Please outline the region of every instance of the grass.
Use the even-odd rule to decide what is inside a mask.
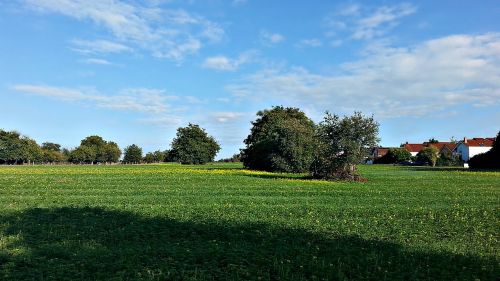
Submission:
[[[0,166],[0,280],[325,280],[495,280],[499,278],[500,172],[474,172],[458,169],[432,169],[375,165],[361,167],[362,174],[370,180],[365,183],[328,182],[305,179],[299,175],[276,174],[243,170],[238,164],[187,166],[165,164],[132,166]]]

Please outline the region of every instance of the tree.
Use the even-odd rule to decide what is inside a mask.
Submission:
[[[252,124],[253,126],[250,133],[244,142],[246,146],[241,152],[241,159],[245,167],[250,169],[259,170],[285,172],[303,172],[308,171],[313,159],[315,126],[312,120],[307,117],[305,113],[296,108],[286,108],[279,106],[271,109],[257,112],[257,118]]]
[[[455,155],[451,152],[453,151],[443,149],[439,154],[439,156],[436,162],[436,166],[462,166],[463,164],[462,160],[461,160],[459,155]]]
[[[409,161],[411,158],[411,153],[407,150],[403,148],[390,148],[387,153],[383,156],[375,160],[375,163],[380,164],[387,164],[400,163],[405,161]]]
[[[470,168],[477,169],[500,169],[500,130],[496,137],[492,147],[488,152],[483,153],[473,156],[468,162]]]
[[[376,146],[378,142],[378,132],[379,124],[371,117],[366,117],[360,112],[355,112],[353,116],[346,116],[341,119],[338,115],[333,115],[327,112],[323,120],[318,126],[316,135],[317,141],[314,160],[310,170],[312,176],[316,178],[333,179],[360,180],[361,178],[357,171],[357,164],[362,162],[367,155],[370,148]]]
[[[111,141],[110,141],[106,143],[104,147],[104,158],[105,162],[115,163],[118,162],[120,157],[122,153],[120,149],[116,143]]]
[[[428,140],[429,145],[430,144],[439,143],[438,139],[437,141],[434,137]]]
[[[62,152],[61,151],[61,145],[54,143],[48,142],[44,142],[41,147],[42,153],[43,154],[42,158],[42,162],[47,163],[55,163],[64,162],[66,159]]]
[[[143,159],[143,162],[148,163],[148,164],[153,163],[155,162],[154,155],[152,152],[148,152],[148,154],[147,152]]]
[[[9,131],[0,130],[0,163],[5,164],[21,164],[42,161],[42,157],[43,155],[40,146],[33,140],[14,131],[7,132]]]
[[[70,152],[69,161],[76,164],[93,164],[96,158],[96,150],[92,147],[83,145],[78,147]]]
[[[124,153],[123,163],[131,163],[136,164],[141,163],[142,159],[142,148],[134,144],[131,145],[125,148]]]
[[[431,145],[430,146],[423,148],[417,155],[417,161],[424,163],[427,163],[433,167],[435,166],[439,155],[439,151],[435,146]]]
[[[190,124],[186,127],[178,128],[176,137],[171,144],[170,156],[177,161],[183,164],[202,164],[213,161],[220,148],[219,144],[217,142],[213,137],[208,135],[205,130],[194,124]]]

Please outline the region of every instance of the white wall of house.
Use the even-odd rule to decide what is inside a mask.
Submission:
[[[455,148],[456,153],[460,154],[463,161],[467,162],[469,159],[478,154],[488,152],[491,148],[492,147],[487,147],[473,146],[471,147],[463,143],[461,143]]]
[[[412,156],[416,156],[418,153],[419,152],[410,152]]]
[[[469,147],[469,159],[478,154],[487,152],[488,151],[493,147],[483,147],[475,146],[473,147]]]

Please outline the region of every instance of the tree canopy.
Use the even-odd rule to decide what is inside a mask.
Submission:
[[[312,120],[307,117],[305,113],[296,108],[278,106],[268,110],[259,111],[257,114],[258,118],[252,123],[253,126],[249,135],[244,141],[246,146],[241,152],[241,159],[245,167],[252,169],[259,170],[285,172],[304,172],[308,170],[313,159],[315,125]]]
[[[171,149],[168,156],[170,159],[183,164],[202,164],[214,161],[215,156],[220,151],[220,146],[216,140],[211,136],[209,136],[203,128],[195,124],[190,124],[186,127],[181,127],[177,129],[177,133],[171,145]]]
[[[121,155],[121,151],[116,143],[111,141],[106,141],[100,136],[93,135],[87,137],[82,140],[79,147],[70,152],[69,161],[75,163],[86,163],[90,164],[97,163],[114,163],[118,162]]]
[[[379,124],[371,117],[366,117],[359,112],[355,112],[353,116],[346,116],[341,119],[339,116],[331,114],[327,112],[322,122],[319,124],[316,135],[317,145],[315,151],[315,158],[310,170],[312,176],[317,178],[332,179],[360,180],[356,165],[362,162],[368,154],[369,149],[378,144],[378,132]]]
[[[137,164],[142,162],[142,148],[135,144],[133,144],[125,148],[124,153],[123,163]]]

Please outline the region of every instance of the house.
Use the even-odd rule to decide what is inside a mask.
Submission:
[[[492,148],[495,138],[474,138],[470,139],[464,138],[464,140],[459,142],[455,148],[453,152],[459,155],[463,161],[468,162],[469,159],[478,154],[487,152]]]
[[[382,157],[386,155],[388,152],[390,148],[388,147],[374,147],[372,151],[372,156],[374,160]]]
[[[452,154],[456,146],[456,143],[452,142],[425,142],[422,144],[412,144],[406,143],[401,146],[410,152],[412,156],[416,156],[422,149],[426,147],[433,146],[437,148],[440,154],[446,153],[447,154]]]
[[[412,156],[416,156],[425,146],[424,144],[410,144],[407,142],[404,144],[400,146],[410,152]]]

